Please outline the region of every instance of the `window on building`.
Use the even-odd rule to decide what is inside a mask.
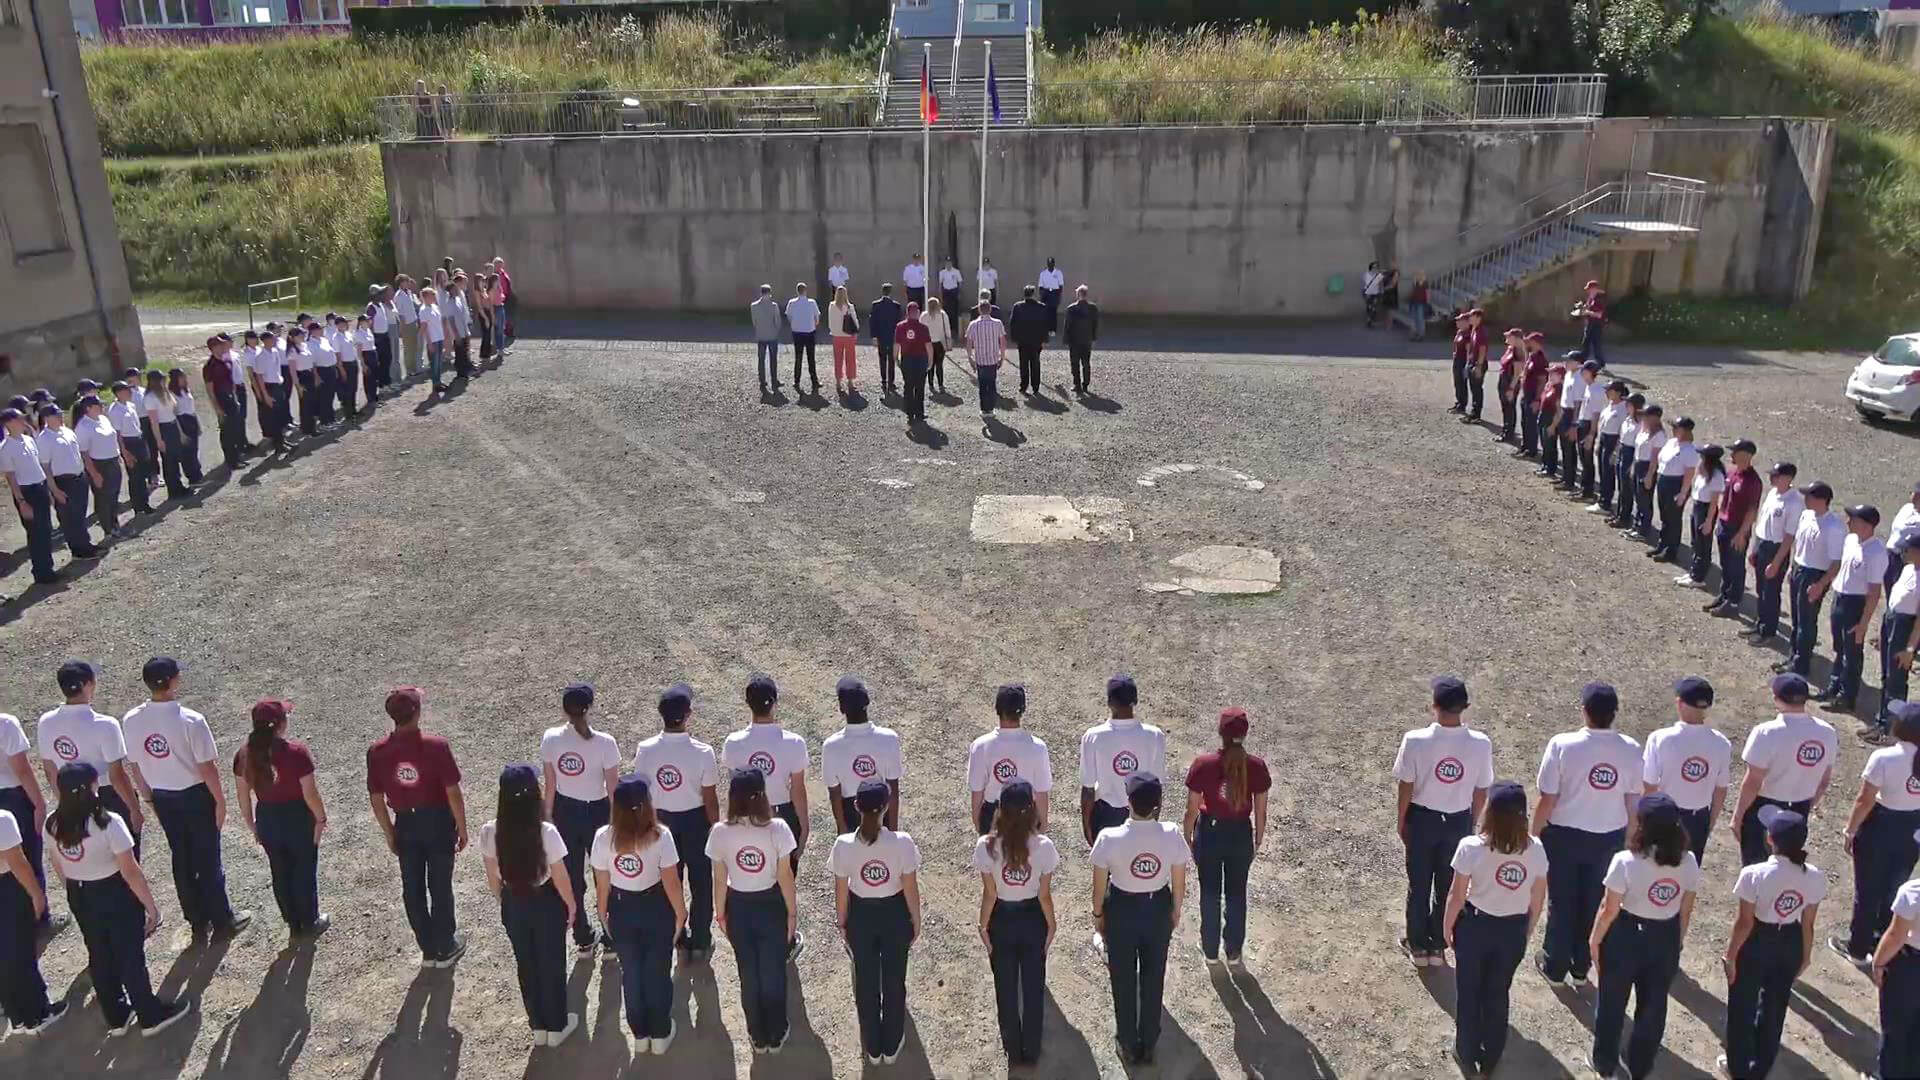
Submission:
[[[975,4],[974,20],[981,22],[995,22],[1012,21],[1014,17],[1014,4],[1010,2],[984,2]]]
[[[346,0],[300,0],[303,21],[311,23],[338,23],[347,21]]]
[[[1892,61],[1903,66],[1912,66],[1917,43],[1920,43],[1920,24],[1912,23],[1903,23],[1891,27],[1887,37],[1887,51]]]
[[[68,250],[66,231],[47,147],[39,126],[32,124],[0,124],[0,222],[15,260]]]
[[[121,0],[124,25],[131,27],[185,26],[194,24],[194,0]]]
[[[903,8],[916,8],[923,9],[930,6],[931,0],[900,0],[899,6]]]
[[[259,26],[284,24],[288,22],[286,0],[214,0],[213,10],[216,23],[223,25],[242,25]]]

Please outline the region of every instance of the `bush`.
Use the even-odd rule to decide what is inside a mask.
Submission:
[[[1412,6],[1413,0],[1045,0],[1041,22],[1049,40],[1070,43],[1120,30],[1131,32],[1179,32],[1206,27],[1235,27],[1257,23],[1271,28],[1303,30],[1316,25],[1324,26],[1362,15],[1381,14]]]

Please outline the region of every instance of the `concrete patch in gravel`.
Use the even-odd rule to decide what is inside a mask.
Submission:
[[[1276,591],[1284,577],[1284,563],[1270,551],[1256,548],[1222,545],[1209,545],[1181,555],[1171,560],[1171,565],[1194,573],[1181,576],[1170,582],[1143,582],[1143,589],[1155,593],[1233,595],[1256,595]]]
[[[892,489],[907,489],[915,486],[913,482],[902,478],[892,477],[868,477],[868,482]]]
[[[1069,541],[1098,542],[1130,542],[1134,536],[1120,499],[1092,495],[1073,502],[1063,496],[980,495],[974,501],[970,531],[977,543],[1036,544]]]
[[[1218,465],[1199,465],[1184,462],[1153,467],[1135,480],[1140,487],[1155,488],[1165,480],[1177,476],[1205,472],[1223,477],[1248,491],[1264,491],[1265,483],[1244,472]]]

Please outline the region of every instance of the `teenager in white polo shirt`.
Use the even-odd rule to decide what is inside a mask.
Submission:
[[[41,818],[29,818],[24,835],[16,815],[0,808],[0,1015],[16,1030],[24,1034],[39,1034],[59,1020],[67,1010],[66,1000],[50,1001],[39,966],[36,928],[49,910],[48,898],[24,843],[26,836],[41,835],[33,823]]]
[[[1627,849],[1614,855],[1604,880],[1605,897],[1588,942],[1595,959],[1598,988],[1591,1066],[1600,1076],[1613,1077],[1620,1062],[1620,1040],[1629,994],[1634,1001],[1633,1033],[1625,1054],[1626,1073],[1633,1077],[1649,1077],[1664,1033],[1670,984],[1677,973],[1701,875],[1677,803],[1665,793],[1651,793],[1639,801]]]
[[[969,817],[980,836],[991,831],[999,798],[1005,786],[1016,779],[1028,782],[1036,799],[1035,830],[1045,833],[1048,825],[1048,798],[1052,783],[1050,757],[1045,742],[1020,727],[1027,703],[1025,687],[1016,683],[999,686],[994,703],[999,725],[994,730],[975,739],[970,746],[968,756]]]
[[[1775,718],[1758,725],[1750,732],[1741,756],[1747,767],[1732,819],[1737,824],[1743,865],[1753,865],[1766,859],[1766,841],[1758,812],[1771,804],[1809,817],[1826,791],[1838,745],[1833,726],[1805,711],[1810,691],[1803,677],[1785,672],[1772,680],[1771,689],[1779,712]]]
[[[1890,576],[1895,579],[1889,589],[1880,642],[1881,702],[1874,721],[1862,727],[1860,734],[1871,741],[1885,741],[1890,731],[1892,702],[1908,700],[1910,675],[1920,644],[1920,532],[1896,535],[1889,547]]]
[[[1131,675],[1119,674],[1108,679],[1106,696],[1111,719],[1086,730],[1080,743],[1081,812],[1084,838],[1090,846],[1103,829],[1126,823],[1130,814],[1126,786],[1129,777],[1141,771],[1156,777],[1165,773],[1165,737],[1161,729],[1133,717],[1139,693]]]
[[[1643,756],[1643,789],[1646,796],[1662,791],[1675,801],[1688,836],[1688,845],[1697,863],[1703,858],[1707,838],[1725,806],[1731,756],[1731,741],[1709,723],[1707,714],[1714,701],[1714,689],[1705,678],[1688,675],[1675,683],[1677,721],[1648,735]]]
[[[842,730],[828,737],[822,745],[821,765],[837,836],[850,831],[860,818],[854,805],[854,795],[865,781],[878,779],[887,785],[892,793],[884,818],[888,829],[897,828],[903,764],[899,736],[891,729],[871,723],[868,714],[871,693],[857,676],[842,676],[835,689],[838,703],[846,722]]]
[[[600,828],[594,836],[589,861],[595,877],[596,905],[603,926],[620,958],[622,988],[629,1031],[648,1053],[664,1055],[674,1039],[672,966],[674,946],[687,922],[681,858],[672,831],[658,822],[649,779],[637,774],[623,778],[613,789],[609,824]]]
[[[594,701],[594,687],[585,683],[572,683],[562,691],[561,705],[568,722],[545,730],[540,745],[543,779],[542,787],[547,818],[558,829],[567,849],[565,860],[577,915],[572,925],[572,936],[579,955],[590,955],[597,945],[585,903],[587,883],[586,859],[596,835],[610,820],[612,789],[617,785],[623,758],[614,735],[591,727],[588,716]],[[612,946],[603,924],[597,944]]]
[[[1885,545],[1875,534],[1881,517],[1877,507],[1859,504],[1846,510],[1847,534],[1833,583],[1834,600],[1829,615],[1834,657],[1829,683],[1816,698],[1839,711],[1853,712],[1861,685],[1868,628],[1881,601],[1888,557]]]
[[[1478,833],[1461,840],[1451,862],[1454,873],[1442,930],[1455,955],[1456,1034],[1453,1052],[1457,1066],[1468,1076],[1491,1075],[1507,1045],[1510,987],[1545,902],[1550,868],[1544,846],[1530,835],[1525,790],[1517,781],[1499,781],[1489,787]]]
[[[920,304],[924,308],[927,298],[927,269],[921,253],[915,252],[902,271],[902,282],[906,290],[908,302]]]
[[[1899,886],[1911,876],[1920,851],[1914,837],[1920,826],[1920,761],[1916,761],[1916,745],[1920,743],[1920,703],[1899,702],[1892,705],[1894,745],[1872,753],[1863,771],[1860,789],[1845,830],[1846,850],[1852,858],[1855,899],[1848,938],[1829,937],[1829,946],[1859,966],[1865,966],[1889,922],[1889,907]]]
[[[1879,988],[1880,1043],[1876,1063],[1879,1077],[1920,1076],[1920,879],[1908,881],[1898,889],[1891,906],[1890,924],[1881,938],[1871,962],[1872,979]]]
[[[1681,521],[1681,506],[1692,486],[1693,478],[1700,462],[1698,450],[1693,441],[1694,421],[1689,417],[1681,416],[1672,423],[1672,438],[1661,446],[1654,463],[1655,496],[1659,511],[1659,543],[1647,556],[1657,561],[1677,562],[1682,530]]]
[[[1135,772],[1124,783],[1131,813],[1127,822],[1101,831],[1089,856],[1093,869],[1093,914],[1098,933],[1104,937],[1114,1002],[1117,1044],[1123,1064],[1151,1064],[1160,1030],[1166,962],[1173,928],[1178,925],[1192,854],[1178,826],[1158,821],[1162,800],[1162,784],[1153,773]]]
[[[1786,661],[1773,665],[1776,672],[1790,671],[1804,677],[1810,674],[1813,653],[1817,643],[1821,604],[1838,571],[1847,533],[1843,517],[1831,509],[1832,488],[1824,482],[1816,481],[1800,488],[1806,506],[1796,526],[1791,546],[1790,610],[1792,622],[1792,653]]]
[[[568,990],[564,957],[565,927],[581,918],[574,906],[564,839],[543,812],[540,775],[530,764],[507,765],[499,777],[497,817],[482,825],[477,836],[489,889],[501,905],[501,919],[515,960],[520,991],[535,1047],[561,1045],[579,1026],[579,1013],[568,1012]]]
[[[705,852],[712,862],[717,921],[732,945],[741,981],[741,1002],[749,1037],[756,1054],[777,1052],[788,1040],[786,960],[798,932],[793,864],[788,857],[799,849],[787,821],[774,815],[767,801],[767,775],[758,768],[742,767],[730,773],[726,820],[712,829]]]
[[[397,325],[393,331],[400,341],[399,378],[403,382],[411,379],[420,368],[421,342],[419,335],[420,305],[415,289],[415,281],[409,275],[401,274],[393,280],[391,305]]]
[[[134,856],[138,859],[144,818],[137,789],[126,767],[126,748],[121,726],[115,717],[96,712],[92,707],[96,686],[94,669],[83,661],[68,661],[60,666],[55,677],[67,704],[40,715],[36,731],[36,746],[49,787],[57,786],[57,769],[79,761],[91,765],[100,776],[109,779],[110,786],[99,794],[105,809],[123,818],[132,836]]]
[[[1406,900],[1406,933],[1399,945],[1416,967],[1445,965],[1445,945],[1442,922],[1453,878],[1452,859],[1461,841],[1471,834],[1493,780],[1491,740],[1486,734],[1465,727],[1463,713],[1470,703],[1465,683],[1455,676],[1441,676],[1433,679],[1431,707],[1435,723],[1405,733],[1392,769],[1397,784],[1396,824],[1404,848],[1408,884]]]
[[[1003,1049],[1011,1066],[1034,1065],[1040,1058],[1043,1030],[1047,952],[1058,928],[1050,882],[1061,861],[1054,843],[1037,829],[1037,809],[1034,784],[1016,776],[1000,788],[991,830],[976,841],[971,864],[983,880],[978,934],[988,950],[995,991],[997,1015]]]
[[[32,574],[36,583],[49,584],[62,580],[53,563],[54,500],[52,496],[53,488],[45,468],[31,423],[19,409],[7,408],[0,411],[0,475],[4,475],[27,537]]]
[[[1589,935],[1604,893],[1603,878],[1614,854],[1623,848],[1631,806],[1642,791],[1642,753],[1638,743],[1612,729],[1618,708],[1618,695],[1610,684],[1595,682],[1584,686],[1580,703],[1586,724],[1583,730],[1550,738],[1538,774],[1539,799],[1531,825],[1554,868],[1549,883],[1549,908],[1543,948],[1536,965],[1549,983],[1564,984],[1570,974],[1575,984],[1587,980],[1591,959]]]
[[[154,657],[144,665],[141,676],[150,693],[150,700],[124,714],[123,723],[132,778],[152,805],[170,848],[172,871],[183,917],[195,935],[235,934],[251,921],[252,911],[234,911],[228,899],[220,844],[227,808],[220,758],[205,716],[178,703],[181,669],[171,657]]]
[[[744,692],[752,720],[747,727],[728,735],[720,752],[720,765],[729,771],[747,768],[758,770],[767,778],[766,790],[773,814],[785,822],[793,836],[795,846],[786,854],[795,875],[810,832],[808,797],[805,780],[811,758],[803,735],[783,730],[773,713],[779,694],[773,678],[762,674],[751,677]],[[805,947],[804,936],[796,931],[789,948],[789,961]]]
[[[869,1066],[895,1063],[904,1043],[906,1015],[906,978],[908,950],[921,931],[921,900],[916,878],[921,866],[920,850],[910,835],[884,825],[883,818],[895,805],[896,789],[883,779],[860,781],[853,801],[857,816],[851,829],[837,838],[828,861],[834,879],[837,918],[853,967],[854,995],[863,1050]]]
[[[1769,857],[1741,870],[1734,890],[1740,907],[1722,963],[1729,984],[1725,1044],[1728,1052],[1717,1060],[1723,1075],[1740,1078],[1768,1076],[1777,1055],[1792,988],[1811,954],[1818,908],[1827,891],[1826,878],[1806,857],[1807,822],[1804,815],[1779,806],[1765,806],[1759,813]]]
[[[1782,592],[1791,571],[1788,565],[1795,534],[1804,506],[1804,498],[1794,485],[1798,466],[1784,461],[1775,464],[1769,472],[1769,486],[1756,513],[1748,556],[1754,575],[1757,608],[1754,627],[1742,633],[1755,645],[1765,644],[1778,630]]]
[[[19,720],[11,715],[0,712],[0,812],[11,813],[16,823],[22,823],[23,854],[38,886],[45,887],[45,868],[39,823],[44,822],[46,815],[46,802],[40,784],[40,778],[32,763],[32,747]],[[37,919],[45,925],[52,921],[44,905]],[[60,916],[60,925],[65,926],[66,916]]]
[[[690,735],[694,691],[686,683],[676,683],[661,694],[658,705],[664,731],[638,744],[633,764],[633,774],[649,780],[651,804],[658,819],[673,835],[689,897],[687,919],[677,944],[691,961],[701,959],[712,951],[713,875],[705,850],[710,828],[719,818],[717,756],[710,745]]]

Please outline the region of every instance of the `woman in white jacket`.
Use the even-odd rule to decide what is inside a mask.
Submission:
[[[837,389],[842,395],[857,391],[856,345],[859,326],[858,314],[851,302],[846,286],[836,288],[833,299],[828,308],[828,326],[832,340],[833,363]]]
[[[944,393],[944,361],[949,341],[950,326],[941,301],[937,298],[928,298],[926,311],[921,316],[922,323],[926,325],[931,335],[931,353],[927,383],[932,392]]]

